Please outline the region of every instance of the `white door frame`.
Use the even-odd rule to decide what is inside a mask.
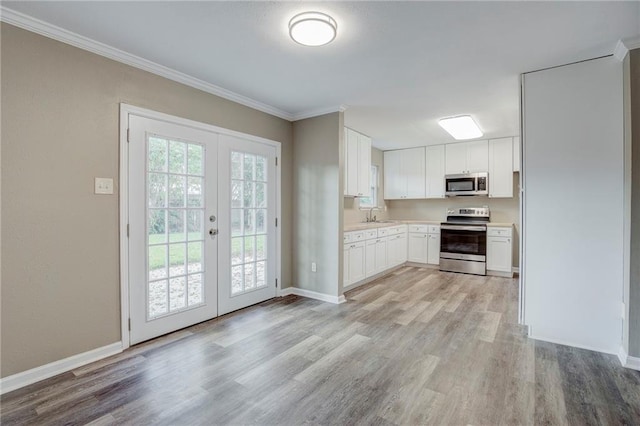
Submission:
[[[120,108],[120,127],[119,190],[120,269],[120,300],[121,322],[121,337],[123,350],[130,346],[129,315],[130,310],[129,301],[129,245],[128,230],[129,216],[128,187],[129,183],[128,168],[129,161],[128,148],[128,140],[129,114],[184,126],[219,134],[233,136],[275,147],[277,159],[281,157],[281,143],[276,141],[223,128],[143,108],[121,103]],[[281,271],[282,258],[281,253],[281,227],[282,220],[279,220],[279,225],[276,230],[276,274],[277,282],[282,286]],[[281,168],[279,164],[276,169],[276,217],[281,218]],[[280,293],[281,287],[277,287],[276,295]]]

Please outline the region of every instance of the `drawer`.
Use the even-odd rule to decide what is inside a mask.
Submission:
[[[378,229],[377,230],[377,236],[380,237],[384,237],[388,235],[389,228],[380,228]]]
[[[407,231],[407,226],[405,225],[401,225],[396,228],[397,230],[396,234],[405,234]]]
[[[438,225],[428,225],[428,233],[433,234],[439,234],[440,232],[440,226]]]
[[[377,238],[378,234],[378,230],[376,229],[373,229],[364,231],[365,233],[365,238],[366,240],[373,239]]]
[[[409,225],[409,232],[412,233],[424,233],[428,232],[429,226],[430,225],[422,224],[412,224],[414,225]]]
[[[343,243],[347,244],[352,242],[363,241],[364,239],[364,231],[353,231],[351,232],[345,232],[343,238]]]
[[[504,237],[511,237],[512,235],[512,228],[511,228],[510,228],[488,227],[487,231],[487,235],[489,236]]]
[[[386,229],[388,229],[388,231],[387,235],[391,236],[392,235],[397,235],[402,233],[402,227],[391,227]]]

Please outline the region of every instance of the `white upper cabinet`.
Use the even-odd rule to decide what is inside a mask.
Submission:
[[[426,198],[445,198],[445,186],[444,182],[445,168],[445,149],[444,145],[438,145],[434,146],[426,146]]]
[[[513,171],[516,172],[520,172],[520,138],[521,137],[517,136],[513,138]]]
[[[426,183],[425,172],[425,147],[384,152],[384,199],[421,199],[425,198],[425,187]]]
[[[349,128],[345,128],[345,138],[344,142],[345,150],[345,156],[344,163],[345,167],[344,174],[344,196],[350,196],[357,197],[361,196],[365,197],[370,196],[371,156],[371,139]]]
[[[513,198],[513,137],[505,138],[489,140],[489,197],[496,198]]]
[[[488,141],[478,141],[447,144],[445,147],[445,174],[458,174],[480,172],[488,172]]]

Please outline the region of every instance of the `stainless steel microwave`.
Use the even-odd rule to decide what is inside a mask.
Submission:
[[[488,196],[488,172],[480,172],[478,173],[473,173],[449,175],[445,175],[445,195],[449,197],[456,196]]]

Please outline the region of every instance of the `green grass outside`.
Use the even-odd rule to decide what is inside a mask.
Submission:
[[[163,268],[165,264],[167,245],[154,246],[149,247],[149,270]],[[170,267],[174,266],[181,265],[185,256],[185,243],[174,244],[170,245],[169,261]],[[187,243],[189,254],[188,263],[198,262],[202,260],[202,245],[200,242],[194,243]],[[150,244],[160,244],[165,242],[165,236],[161,234],[157,234],[149,236],[149,240]],[[240,250],[241,246],[242,240],[237,238],[232,238],[232,253]],[[258,240],[257,247],[259,252],[264,250],[262,239]],[[189,233],[188,239],[198,239],[199,233]],[[178,239],[178,234],[170,234],[170,241],[174,241]]]

